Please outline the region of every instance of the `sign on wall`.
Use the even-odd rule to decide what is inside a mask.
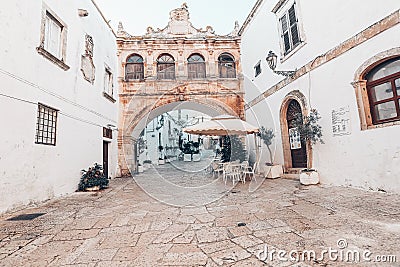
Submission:
[[[289,133],[290,147],[292,150],[296,149],[300,149],[301,147],[300,133],[299,132],[297,128],[295,127],[296,128],[290,128],[289,131]]]
[[[350,122],[350,110],[349,106],[345,106],[347,107],[342,107],[337,109],[333,109],[332,112],[332,128],[333,136],[351,135]]]

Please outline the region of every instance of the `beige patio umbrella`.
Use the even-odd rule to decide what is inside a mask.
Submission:
[[[236,135],[242,135],[258,133],[259,131],[259,127],[254,126],[245,121],[241,120],[240,118],[229,115],[219,115],[221,116],[213,117],[211,120],[189,127],[183,129],[184,132],[192,134],[205,135],[215,136]]]
[[[259,151],[257,143],[257,134],[259,131],[259,127],[251,125],[247,122],[240,119],[240,118],[229,115],[219,115],[221,116],[214,117],[209,121],[204,122],[190,127],[184,128],[183,131],[190,134],[216,136],[237,135],[241,135],[254,134],[254,137],[256,149],[256,163],[259,159]]]

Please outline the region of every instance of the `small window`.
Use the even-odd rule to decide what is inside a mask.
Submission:
[[[255,77],[257,77],[261,72],[261,61],[260,61],[254,66],[255,72]]]
[[[127,81],[132,80],[144,80],[144,65],[143,58],[139,55],[131,55],[127,60],[127,61],[125,69],[125,78]]]
[[[59,59],[61,59],[61,35],[63,27],[50,13],[46,13],[45,26],[44,47],[44,49],[51,53],[54,56]]]
[[[198,79],[205,78],[206,76],[206,70],[204,58],[201,55],[197,54],[192,54],[188,59],[188,78],[191,79]]]
[[[368,72],[365,76],[365,80],[367,80],[367,88],[371,114],[373,124],[378,124],[386,122],[400,120],[400,56],[386,61],[380,64]]]
[[[157,60],[157,79],[175,79],[175,62],[173,57],[167,54],[162,54]]]
[[[56,134],[57,116],[58,110],[44,105],[42,104],[38,104],[36,131],[35,143],[38,144],[51,145],[56,146]]]
[[[222,78],[236,78],[236,73],[235,62],[234,57],[227,53],[224,53],[220,55],[218,59],[219,77]]]
[[[104,82],[104,92],[108,94],[109,96],[113,96],[113,75],[110,69],[111,68],[106,67],[105,69]]]
[[[288,11],[283,14],[279,20],[281,29],[281,33],[282,43],[284,52],[284,56],[290,52],[301,43],[301,41],[299,33],[298,21],[296,13],[295,4],[293,4],[289,9]]]
[[[42,22],[40,44],[37,49],[38,53],[42,55],[63,69],[68,71],[69,67],[65,63],[66,52],[66,48],[67,28],[65,24],[50,9],[45,6],[42,13]]]
[[[103,137],[107,138],[112,139],[112,129],[104,127],[103,128]]]

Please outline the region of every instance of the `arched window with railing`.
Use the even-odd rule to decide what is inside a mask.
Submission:
[[[206,69],[204,57],[199,54],[192,54],[188,59],[188,79],[201,79],[206,77]]]
[[[224,53],[219,56],[218,61],[219,77],[222,78],[236,78],[236,72],[235,61],[233,56],[227,53]]]
[[[136,54],[133,54],[127,58],[125,69],[125,80],[129,81],[130,80],[143,80],[144,78],[144,64],[143,59],[140,55]]]
[[[157,62],[157,79],[175,79],[175,61],[173,57],[171,55],[167,54],[163,54],[158,57]]]

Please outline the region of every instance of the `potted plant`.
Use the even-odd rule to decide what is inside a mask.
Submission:
[[[80,181],[78,185],[78,191],[96,191],[105,188],[107,188],[109,183],[109,179],[104,175],[102,166],[96,163],[95,163],[93,167],[89,167],[88,170],[82,170],[82,175]]]
[[[139,162],[138,164],[138,171],[139,173],[143,173],[144,171],[144,166],[142,166]]]
[[[185,162],[189,162],[192,161],[192,155],[191,142],[188,142],[183,145],[183,152],[184,154],[183,159]]]
[[[263,125],[260,129],[259,135],[262,140],[267,147],[269,154],[270,162],[265,162],[264,173],[266,178],[272,178],[272,179],[281,177],[283,173],[283,170],[282,165],[273,163],[273,157],[271,147],[273,138],[275,137],[274,131],[271,129],[266,129]]]
[[[311,109],[309,115],[305,116],[299,115],[295,120],[294,127],[297,127],[300,135],[301,140],[305,142],[309,146],[315,145],[317,143],[325,144],[322,138],[323,134],[322,133],[322,127],[318,123],[321,117],[316,109]],[[319,175],[317,170],[311,168],[311,162],[309,162],[306,169],[301,170],[300,175],[300,183],[306,185],[315,184],[319,184]]]
[[[149,167],[150,169],[150,165],[152,164],[152,161],[150,160],[144,160],[143,163],[144,168],[148,169]]]

